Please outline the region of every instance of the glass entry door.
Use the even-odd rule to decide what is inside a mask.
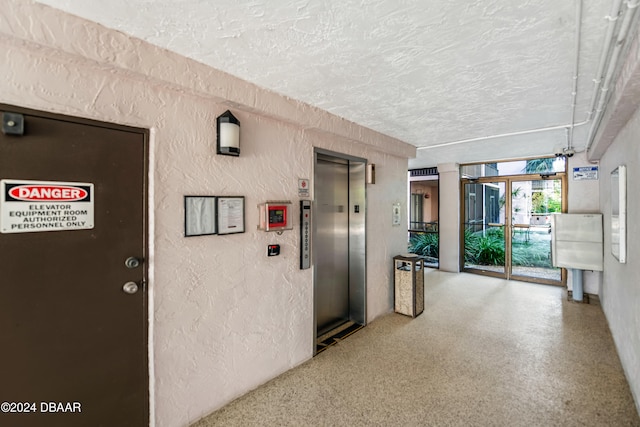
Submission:
[[[508,219],[506,206],[508,201],[505,196],[507,181],[487,181],[485,182],[469,182],[464,184],[464,221],[463,225],[464,231],[463,241],[464,253],[464,270],[476,270],[492,275],[505,276],[507,263],[506,256],[506,246],[505,231]]]
[[[462,238],[463,271],[519,280],[551,284],[563,284],[562,269],[553,267],[551,261],[551,240],[550,215],[563,211],[563,179],[554,177],[544,178],[539,175],[525,176],[512,177],[490,177],[463,180],[463,224],[464,234]]]
[[[562,184],[561,179],[511,180],[511,209],[512,215],[511,246],[511,276],[518,279],[539,281],[544,283],[551,282],[562,282],[561,269],[552,267],[551,254],[551,223],[550,215],[562,212]]]

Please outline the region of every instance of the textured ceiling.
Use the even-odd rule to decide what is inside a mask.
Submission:
[[[412,167],[434,166],[439,163],[508,158],[552,154],[555,146],[567,144],[564,128],[520,136],[495,138],[499,135],[570,124],[572,120],[572,94],[575,68],[576,0],[471,0],[320,1],[272,0],[231,1],[225,0],[38,0],[44,3],[102,24],[179,53],[289,97],[309,103],[344,118],[419,147],[436,146],[419,150],[418,158],[409,162]],[[575,123],[587,119],[597,65],[604,43],[610,0],[584,0]],[[575,129],[574,145],[579,149],[586,144],[587,125]]]

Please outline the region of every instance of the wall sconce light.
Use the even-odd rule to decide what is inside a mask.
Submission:
[[[240,152],[239,141],[240,143],[240,121],[228,110],[217,118],[217,154],[235,156],[239,156]]]
[[[375,184],[375,164],[369,162],[366,166],[366,184]]]

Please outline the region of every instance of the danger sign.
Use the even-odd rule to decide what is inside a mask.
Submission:
[[[89,229],[94,228],[94,213],[93,184],[85,183],[15,180],[6,179],[0,181],[0,233],[15,233]]]

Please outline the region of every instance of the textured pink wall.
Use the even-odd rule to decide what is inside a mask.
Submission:
[[[150,176],[150,273],[152,380],[153,415],[157,426],[184,426],[275,376],[311,357],[313,345],[313,271],[298,269],[298,231],[289,231],[280,236],[257,231],[257,204],[269,199],[297,200],[298,178],[313,178],[313,147],[318,147],[368,159],[377,165],[377,183],[367,188],[368,223],[367,258],[367,293],[369,321],[392,309],[391,257],[406,252],[406,228],[407,158],[416,154],[414,147],[343,120],[328,113],[263,90],[251,84],[114,31],[40,5],[14,0],[7,0],[0,10],[0,45],[4,56],[0,64],[0,102],[151,129]],[[184,194],[241,195],[246,196],[246,234],[183,238],[183,198]],[[215,117],[230,108],[242,123],[240,158],[215,156]],[[404,223],[399,227],[391,227],[392,203],[402,202]],[[282,256],[266,258],[266,244],[281,243]]]

